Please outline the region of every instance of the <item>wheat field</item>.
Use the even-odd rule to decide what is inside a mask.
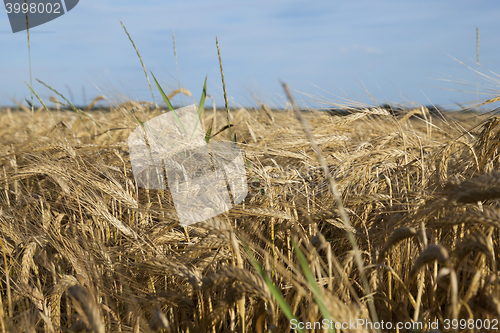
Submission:
[[[300,322],[321,322],[327,312],[334,323],[360,319],[382,322],[422,322],[421,332],[430,331],[428,323],[438,321],[442,332],[445,320],[494,320],[500,317],[500,281],[498,277],[500,172],[500,120],[491,113],[480,115],[463,112],[439,114],[420,107],[395,113],[383,108],[352,109],[347,116],[313,110],[302,113],[323,156],[330,176],[335,182],[350,224],[346,227],[314,151],[300,121],[290,107],[278,112],[267,107],[230,110],[230,123],[246,159],[249,191],[246,200],[223,215],[186,227],[180,227],[169,191],[147,190],[135,186],[126,138],[139,124],[160,114],[148,104],[131,101],[105,110],[75,113],[70,110],[17,108],[0,110],[0,332],[293,332],[286,309]],[[204,125],[213,124],[213,133],[227,124],[224,111],[204,110]],[[305,332],[371,332],[377,329],[304,328]],[[228,141],[227,130],[213,136],[212,141]],[[458,325],[456,331],[475,331]],[[347,235],[354,235],[355,249]]]

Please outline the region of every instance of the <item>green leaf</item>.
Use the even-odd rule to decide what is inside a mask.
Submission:
[[[159,90],[166,104],[170,111],[174,111],[174,109],[170,102],[168,98],[159,84],[155,77],[153,73],[151,72],[152,75]]]
[[[198,122],[201,121],[202,111],[203,113],[206,96],[206,89],[207,75],[205,79],[205,80],[201,97],[198,110],[198,117],[196,121],[196,123],[194,127],[193,132],[194,133],[198,125]]]
[[[206,97],[206,91],[207,75],[204,82],[204,84],[202,94],[199,105],[198,113],[198,117],[201,118],[202,112],[204,110],[204,106]]]
[[[208,130],[205,135],[205,140],[207,143],[208,144],[210,140],[213,127],[214,123],[214,119],[212,119],[212,124],[211,124],[209,129]]]
[[[251,259],[254,266],[257,270],[266,283],[270,290],[273,296],[276,300],[278,304],[289,321],[294,319],[298,321],[297,317],[293,313],[293,312],[280,292],[256,260],[246,244],[244,242],[243,245],[247,253]],[[304,329],[297,328],[296,330],[301,333],[305,333]]]
[[[168,98],[159,84],[155,77],[153,73],[151,71],[151,73],[160,92],[162,96],[170,111],[173,112],[174,117],[181,128],[184,134],[188,134],[187,133],[182,123],[178,117],[175,111]]]
[[[233,126],[232,124],[228,124],[230,125],[226,125],[216,133],[213,135],[211,136],[214,137],[227,129]]]
[[[299,260],[299,262],[306,278],[313,293],[313,295],[323,315],[323,318],[329,321],[333,320],[328,309],[325,304],[325,302],[314,277],[310,269],[307,261],[303,253],[299,247],[293,239],[291,239],[293,246]],[[329,330],[331,332],[336,332],[335,328],[330,327]]]
[[[208,144],[211,136],[212,129],[212,126],[211,126],[206,133],[205,138],[205,140]]]

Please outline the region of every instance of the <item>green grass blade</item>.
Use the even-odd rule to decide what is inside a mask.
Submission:
[[[206,98],[206,91],[207,75],[204,82],[204,84],[203,89],[201,97],[199,104],[198,114],[198,118],[202,119],[201,118],[201,116],[204,109],[204,106]]]
[[[134,118],[139,122],[140,126],[141,124],[143,128],[145,127],[144,122],[143,122],[137,118]]]
[[[91,136],[92,138],[93,136],[88,127],[81,117],[81,114],[85,116],[97,125],[100,129],[104,130],[102,126],[88,115],[84,112],[78,109],[67,99],[60,93],[56,90],[48,85],[42,81],[38,79],[36,79],[38,82],[42,84],[49,89],[65,100],[67,104],[73,111],[77,113],[80,119],[84,125]],[[110,134],[108,132],[107,135],[111,138]]]
[[[195,124],[193,131],[193,133],[194,133],[198,125],[199,121],[201,121],[202,111],[203,113],[206,96],[206,89],[207,75],[205,79],[205,80],[201,97],[198,110],[198,117]]]
[[[289,321],[294,319],[298,321],[297,317],[293,314],[293,312],[280,292],[257,261],[247,246],[243,243],[244,246],[247,253],[251,259],[254,266],[257,270],[268,286],[273,296],[276,300],[278,304]],[[296,330],[301,333],[305,333],[304,329],[297,328]]]
[[[151,75],[152,75],[155,82],[165,102],[167,106],[170,111],[174,111],[174,109],[171,103],[166,95],[158,82],[155,77],[153,73],[151,71]]]
[[[227,129],[233,126],[234,125],[229,124],[231,125],[226,125],[222,128],[216,133],[211,136],[211,137],[215,137],[217,135],[221,133]]]
[[[211,135],[212,130],[212,126],[211,126],[206,133],[205,137],[205,141],[208,143],[209,143]]]
[[[153,73],[151,71],[151,73],[158,88],[162,96],[170,111],[173,112],[174,117],[181,128],[184,134],[188,134],[187,133],[182,123],[178,117],[175,111],[168,98],[164,92],[160,85],[156,79]]]
[[[54,124],[55,125],[57,126],[57,124],[54,118],[53,117],[52,113],[50,111],[46,106],[42,100],[29,84],[26,81],[25,83],[29,88],[31,91],[36,97],[42,105],[44,108],[48,113]],[[63,135],[63,134],[59,126],[57,127],[61,135]]]
[[[149,78],[147,74],[146,68],[143,61],[138,49],[135,44],[132,38],[124,25],[120,19],[120,22],[124,30],[132,44],[139,58],[145,74],[152,97],[154,103],[156,108],[158,108],[158,106],[156,103],[152,89]]]
[[[299,262],[306,278],[313,293],[315,299],[323,315],[323,318],[331,322],[332,318],[331,315],[327,307],[326,307],[324,299],[321,293],[314,277],[310,269],[307,261],[303,253],[296,243],[293,239],[291,239],[293,246],[299,260]],[[335,328],[330,327],[329,330],[331,332],[336,332]]]
[[[252,169],[252,167],[250,163],[250,162],[246,156],[245,155],[245,160],[248,168]]]

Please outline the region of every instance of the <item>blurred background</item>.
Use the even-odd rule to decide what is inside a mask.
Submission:
[[[500,46],[500,3],[492,1],[402,1],[398,0],[323,1],[182,1],[82,0],[73,10],[59,18],[30,30],[33,87],[45,102],[54,94],[34,79],[41,79],[77,105],[86,105],[99,95],[105,95],[111,103],[122,101],[127,97],[135,100],[153,101],[137,54],[120,24],[121,19],[140,51],[148,72],[152,71],[168,92],[181,86],[190,90],[198,102],[204,79],[208,74],[207,89],[218,105],[223,106],[223,92],[215,40],[218,36],[230,107],[253,106],[264,103],[272,107],[284,107],[286,100],[278,80],[284,80],[293,89],[295,97],[302,106],[329,107],[334,103],[349,105],[359,102],[371,104],[396,103],[414,103],[452,108],[467,103],[490,98],[500,93]],[[13,35],[6,12],[1,11],[0,18],[0,106],[12,105],[30,98],[30,91],[24,82],[30,79],[26,30]],[[190,104],[193,100],[177,95],[172,104]],[[479,66],[476,63],[477,27],[480,32]],[[172,34],[174,30],[178,64],[177,72]],[[157,89],[153,86],[156,102],[162,101]]]

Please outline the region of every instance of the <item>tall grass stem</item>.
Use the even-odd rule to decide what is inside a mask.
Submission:
[[[30,40],[29,23],[28,12],[26,12],[27,33],[28,52],[29,62],[30,81],[30,85],[32,88],[32,70],[31,55]],[[35,141],[35,118],[33,100],[33,94],[31,91],[31,107],[33,122],[32,127],[32,131],[33,141]],[[27,4],[27,0],[23,2]]]
[[[179,70],[177,52],[176,48],[175,31],[173,31],[173,41],[174,55],[175,59],[177,76],[178,88],[179,90],[183,89],[181,88],[180,79]],[[183,102],[182,95],[180,95],[181,105],[183,105]]]
[[[224,76],[219,46],[217,36],[216,39],[216,43],[218,54],[219,61],[221,74],[223,87],[225,106],[225,107],[227,114],[228,128],[230,141],[231,139],[231,132],[230,117],[228,105],[228,100],[227,93]]]
[[[139,58],[145,74],[152,97],[155,108],[158,109],[158,106],[155,100],[151,85],[149,77],[147,73],[147,71],[142,58],[139,52],[139,51],[130,35],[121,20],[120,21],[120,22],[127,35],[133,46],[136,51]]]
[[[478,75],[479,59],[479,53],[480,39],[479,28],[477,25],[476,30],[476,103],[480,102],[479,101],[479,96],[478,98],[479,92],[479,79]],[[476,111],[479,112],[479,110]]]
[[[317,159],[323,170],[325,177],[328,181],[333,195],[339,211],[340,216],[346,230],[348,237],[350,243],[355,255],[354,258],[361,277],[371,316],[373,322],[378,322],[378,318],[372,296],[371,289],[366,276],[361,254],[354,235],[352,231],[352,227],[341,197],[337,189],[337,185],[334,179],[330,176],[326,162],[326,161],[319,147],[315,141],[306,119],[302,115],[293,97],[287,84],[281,81],[284,90],[293,108],[298,119],[301,123],[310,144],[316,154]],[[380,328],[376,331],[380,333]]]

